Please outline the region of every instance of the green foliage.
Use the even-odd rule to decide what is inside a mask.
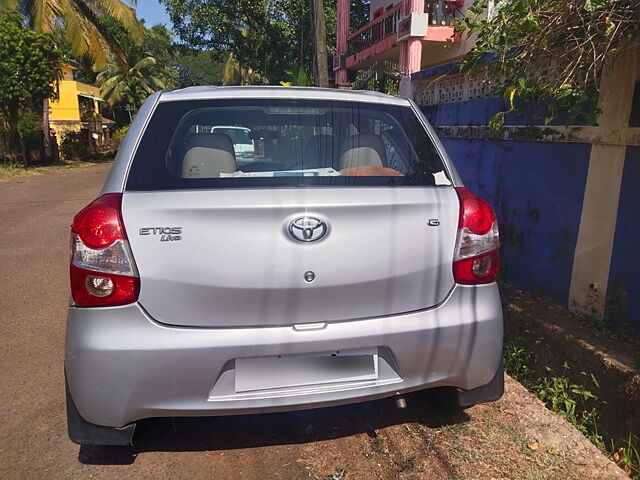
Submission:
[[[369,17],[370,1],[356,0],[352,0],[350,3],[350,31],[354,32],[362,27],[369,22]]]
[[[40,118],[33,111],[24,111],[20,117],[17,124],[18,130],[25,143],[25,146],[27,151],[39,149],[41,145],[41,127]]]
[[[131,107],[134,112],[137,110],[148,96],[158,90],[165,88],[162,78],[154,71],[153,67],[156,63],[155,59],[149,56],[141,59],[132,66],[126,69],[122,69],[120,65],[114,61],[110,62],[105,70],[99,73],[97,77],[97,84],[100,88],[100,94],[108,104],[112,105],[118,103],[122,103]]]
[[[391,95],[400,95],[400,80],[386,76],[384,78],[384,93]]]
[[[287,71],[296,71],[301,67],[308,72],[313,71],[312,48],[312,26],[310,22],[310,3],[306,0],[160,0],[167,8],[176,33],[184,46],[195,49],[225,52],[224,61],[230,52],[245,70],[255,72],[258,83],[270,82],[276,84],[287,77]],[[335,34],[336,0],[325,1],[325,16],[328,56],[334,55],[336,40]],[[352,5],[354,27],[368,20],[368,2],[361,0],[353,0]]]
[[[124,27],[112,18],[105,16],[99,19],[104,28],[117,43],[123,54],[122,60],[112,56],[106,67],[99,72],[96,78],[96,84],[100,87],[101,95],[110,106],[117,106],[122,109],[128,108],[135,113],[149,94],[161,89],[170,89],[179,86],[179,73],[176,62],[177,49],[173,42],[173,34],[162,25],[157,25],[149,29],[145,29],[144,42],[140,45],[133,41]]]
[[[544,119],[547,124],[561,116],[567,124],[578,120],[594,124],[599,113],[596,103],[602,71],[614,56],[637,38],[640,27],[640,3],[636,0],[517,0],[497,2],[497,9],[489,13],[490,0],[476,0],[463,19],[457,20],[457,31],[478,36],[475,45],[463,60],[463,69],[484,68],[496,86],[496,93],[502,95],[508,106],[508,112],[527,112]],[[504,112],[500,112],[490,122],[495,129],[504,125]],[[480,66],[488,57],[497,59]]]
[[[115,131],[113,134],[113,138],[124,137],[128,131],[129,127],[129,125],[125,125],[125,126],[119,128],[115,130]]]
[[[124,72],[146,57],[151,57],[155,60],[149,70],[156,78],[160,79],[165,88],[173,88],[178,86],[178,73],[176,68],[177,48],[173,41],[173,34],[164,25],[156,25],[148,29],[144,28],[144,41],[140,44],[135,42],[122,25],[112,18],[107,16],[101,16],[100,23],[103,27],[117,43],[119,48],[123,53],[124,58],[119,60],[113,56],[110,61],[111,67],[115,64],[119,65],[121,71]],[[109,69],[109,65],[97,71]]]
[[[120,0],[97,1],[87,0],[0,0],[0,9],[16,10],[25,16],[30,27],[39,32],[50,33],[57,27],[64,26],[59,32],[64,34],[67,43],[77,57],[87,56],[91,58],[95,64],[103,68],[111,54],[119,60],[124,58],[122,51],[118,48],[118,44],[100,22],[99,17],[106,15],[118,22],[138,45],[142,40],[144,33],[142,26],[136,17],[135,9]]]
[[[613,445],[613,453],[612,457],[618,466],[634,480],[640,480],[640,449],[638,446],[640,443],[638,438],[631,435],[622,444],[617,446]]]
[[[598,425],[600,418],[600,411],[592,404],[597,401],[597,396],[590,391],[592,387],[599,388],[599,384],[594,376],[585,372],[579,372],[585,379],[586,386],[582,383],[572,383],[567,376],[570,368],[566,361],[558,375],[553,375],[554,371],[547,366],[547,371],[552,375],[543,377],[530,390],[547,405],[550,409],[563,417],[602,450],[604,450],[604,444],[601,436],[598,432]]]
[[[87,134],[79,131],[68,131],[65,135],[61,143],[60,151],[65,160],[69,160],[80,159],[87,156],[91,153],[91,146],[89,138]]]
[[[233,85],[240,85],[242,82],[242,74],[240,64],[231,52],[227,58],[224,64],[222,74],[222,84],[226,86]]]
[[[276,78],[282,78],[285,70],[296,64],[296,57],[299,50],[300,26],[308,21],[308,9],[306,2],[298,0],[286,0],[278,3],[268,0],[161,0],[168,10],[177,36],[189,47],[200,49],[204,48],[232,53],[242,66]],[[304,42],[308,43],[310,29],[306,29]]]
[[[506,342],[504,346],[504,360],[505,370],[513,377],[527,387],[529,380],[533,374],[532,368],[538,363],[538,356],[524,347],[519,338],[516,341]],[[528,335],[528,331],[524,333]]]
[[[222,83],[222,76],[224,61],[220,52],[210,51],[200,51],[186,47],[182,47],[176,58],[176,63],[180,76],[179,83],[180,87],[186,87],[196,85],[218,85]]]
[[[23,25],[21,18],[17,13],[0,12],[0,115],[6,124],[6,129],[9,133],[9,139],[10,149],[17,149],[20,143],[20,131],[18,125],[19,119],[23,114],[31,109],[41,109],[42,100],[54,96],[55,92],[55,82],[57,78],[60,66],[60,56],[55,47],[53,38],[49,35],[34,32]]]
[[[602,451],[607,451],[603,438],[598,429],[601,417],[606,407],[606,403],[600,400],[595,392],[600,389],[599,382],[593,374],[587,372],[574,370],[566,361],[559,371],[548,366],[540,366],[538,356],[527,347],[527,338],[531,332],[526,331],[518,337],[504,344],[504,359],[505,371],[543,401],[549,409],[562,416]],[[637,440],[631,437],[621,445],[613,443],[608,452],[614,461],[635,480],[640,479],[640,456]],[[543,343],[543,338],[535,338],[535,344]],[[583,381],[571,381],[573,379],[582,377]]]
[[[250,85],[263,84],[267,83],[263,76],[256,72],[251,68],[244,68],[231,52],[230,53],[222,68],[222,85],[228,86],[239,85]]]
[[[279,82],[283,86],[312,86],[312,81],[305,70],[301,65],[296,71],[288,70],[285,72],[288,76],[288,80]]]

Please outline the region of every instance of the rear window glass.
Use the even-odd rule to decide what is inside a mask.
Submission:
[[[127,181],[127,190],[152,190],[206,188],[319,186],[450,185],[442,160],[429,136],[411,108],[376,104],[334,101],[272,100],[226,100],[165,102],[158,105],[140,141]]]

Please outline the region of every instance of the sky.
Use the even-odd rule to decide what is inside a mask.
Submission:
[[[159,3],[158,0],[137,0],[136,10],[138,18],[145,20],[145,24],[148,28],[158,24],[165,24],[170,29],[173,27],[164,6]]]

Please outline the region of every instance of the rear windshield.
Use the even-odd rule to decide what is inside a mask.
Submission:
[[[127,181],[127,190],[148,190],[249,187],[336,186],[451,185],[439,154],[429,136],[411,108],[387,105],[335,101],[224,99],[226,100],[166,102],[158,105],[140,141]]]

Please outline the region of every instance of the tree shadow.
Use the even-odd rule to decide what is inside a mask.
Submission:
[[[279,445],[302,444],[354,435],[362,433],[375,437],[375,430],[404,423],[419,423],[431,428],[463,423],[469,421],[469,417],[463,410],[446,410],[438,406],[437,391],[414,392],[404,396],[408,407],[399,409],[391,398],[341,406],[279,413],[215,417],[146,419],[138,422],[133,447],[105,447],[81,446],[77,460],[84,464],[101,465],[129,465],[134,463],[138,454],[143,452],[218,451]]]

